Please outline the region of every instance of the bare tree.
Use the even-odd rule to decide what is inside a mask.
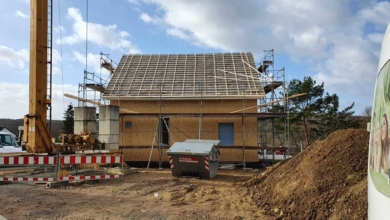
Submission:
[[[367,106],[363,111],[362,115],[367,117],[371,117],[372,107],[373,106]]]

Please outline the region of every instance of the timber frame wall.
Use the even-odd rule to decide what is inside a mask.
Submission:
[[[169,118],[169,146],[178,141],[183,141],[187,139],[203,139],[218,140],[218,123],[234,123],[234,146],[221,147],[221,161],[226,162],[258,162],[258,118],[280,117],[280,115],[272,115],[257,112],[257,108],[253,108],[243,112],[237,113],[229,113],[247,106],[255,106],[257,102],[256,98],[251,100],[207,100],[199,101],[191,100],[185,101],[163,100],[160,106],[160,101],[119,101],[120,109],[126,109],[136,113],[124,113],[120,114],[120,130],[119,144],[125,154],[125,161],[148,161],[152,146],[154,147],[151,159],[151,161],[159,161],[162,153],[161,161],[168,161],[166,153],[168,146],[158,146],[158,135],[168,131],[159,132],[158,127],[159,118]],[[118,101],[111,100],[111,105],[118,105]],[[130,123],[131,127],[126,126]]]
[[[245,165],[245,161],[258,162],[258,137],[262,139],[261,143],[267,143],[267,138],[274,135],[273,118],[286,116],[268,113],[268,107],[264,105],[260,109],[256,105],[267,103],[267,93],[271,95],[271,101],[276,98],[274,89],[278,87],[283,83],[275,81],[273,71],[273,49],[263,61],[262,68],[257,69],[252,53],[248,52],[230,53],[202,54],[134,54],[124,55],[119,63],[101,97],[110,101],[111,105],[118,105],[120,109],[120,129],[119,145],[125,151],[125,161],[148,161],[151,155],[151,161],[158,161],[167,160],[167,155],[163,152],[166,148],[162,147],[160,143],[165,131],[158,125],[162,118],[169,119],[170,136],[168,146],[177,141],[183,141],[187,139],[218,139],[218,123],[234,123],[234,145],[229,148],[221,148],[221,161],[241,162]],[[272,120],[271,133],[265,130],[259,132],[258,127],[271,127],[262,125],[258,126],[258,121],[268,121]],[[248,107],[252,107],[244,111],[238,111]],[[150,150],[156,146],[158,150]],[[252,150],[245,150],[252,147]]]

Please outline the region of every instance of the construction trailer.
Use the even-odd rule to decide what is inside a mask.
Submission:
[[[124,55],[115,70],[101,98],[109,100],[111,105],[119,106],[120,111],[119,124],[119,145],[125,155],[125,161],[137,162],[150,160],[155,162],[168,161],[166,150],[176,142],[181,142],[187,139],[215,139],[220,140],[221,162],[258,162],[258,119],[284,117],[284,113],[273,113],[259,112],[257,107],[258,101],[266,96],[263,85],[254,61],[252,53],[248,52],[242,53],[228,53],[208,54]]]

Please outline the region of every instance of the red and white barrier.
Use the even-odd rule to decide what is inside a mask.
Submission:
[[[1,178],[0,176],[0,181],[4,181],[21,182],[53,182],[58,180],[61,181],[65,181],[84,180],[90,180],[107,179],[120,178],[123,176],[121,175],[94,175],[90,176],[72,176],[56,178],[55,177],[51,178],[43,177],[5,177]]]
[[[55,177],[51,178],[47,177],[0,177],[0,181],[4,181],[19,182],[45,182],[56,181],[56,179]]]
[[[89,176],[74,176],[60,177],[59,180],[61,181],[65,181],[82,180],[90,180],[107,179],[120,178],[123,176],[121,175],[93,175]]]
[[[208,172],[209,170],[209,161],[208,157],[205,157],[205,168]]]
[[[57,157],[55,156],[1,156],[0,159],[0,165],[55,165],[57,161]]]
[[[120,178],[124,177],[121,173],[117,174],[118,173],[107,174],[105,167],[112,166],[112,164],[120,164],[123,171],[123,155],[118,156],[108,155],[68,155],[46,156],[24,155],[22,156],[0,156],[0,181],[29,182],[48,182],[61,181],[84,180],[88,180],[109,179]],[[77,166],[68,166],[73,164],[95,164],[97,165],[83,167]],[[40,168],[36,174],[30,170],[41,166],[46,164],[45,169]],[[80,175],[80,169],[87,169],[88,175]],[[69,176],[60,177],[63,171]],[[37,174],[40,177],[36,177]]]
[[[106,163],[122,163],[122,156],[99,155],[98,156],[94,155],[63,155],[65,156],[61,156],[60,160],[61,164],[85,164]]]
[[[171,156],[169,156],[169,162],[171,170],[175,169],[174,168],[174,164]]]

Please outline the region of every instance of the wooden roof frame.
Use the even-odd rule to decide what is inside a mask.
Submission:
[[[259,74],[258,74],[252,53],[248,52],[240,53],[189,54],[151,54],[147,55],[141,54],[137,54],[123,55],[121,60],[107,87],[101,97],[110,100],[157,100],[161,99],[166,100],[196,100],[203,99],[207,100],[224,99],[257,99],[265,97],[265,94]]]

